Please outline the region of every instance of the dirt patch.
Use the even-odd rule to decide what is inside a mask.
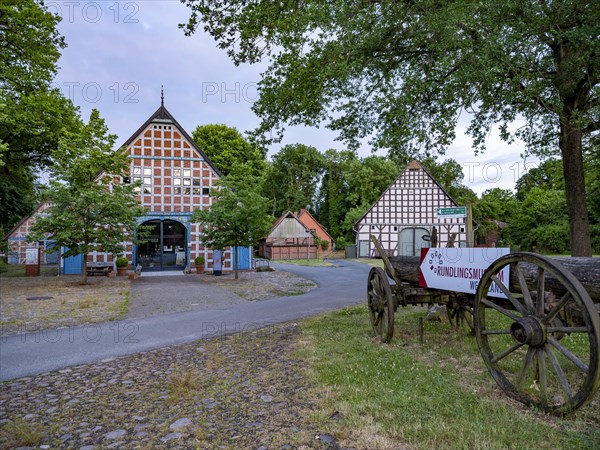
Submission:
[[[252,301],[268,300],[275,297],[301,295],[315,288],[317,285],[311,281],[284,271],[275,271],[271,272],[239,272],[239,277],[236,281],[233,274],[228,273],[221,276],[206,275],[197,275],[202,282],[227,290],[247,300]]]
[[[129,281],[125,278],[92,277],[88,279],[89,284],[82,286],[79,276],[65,276],[61,277],[0,278],[0,334],[5,335],[87,323],[102,322],[116,319],[126,311],[129,294]]]
[[[311,394],[313,388],[304,373],[305,364],[293,356],[301,331],[297,324],[286,324],[256,331],[120,358],[116,360],[85,365],[17,380],[0,385],[0,448],[10,448],[26,445],[48,445],[52,448],[105,448],[208,449],[223,448],[274,449],[339,448],[335,438],[311,422],[311,416],[318,406]]]
[[[191,275],[165,278],[144,276],[138,280],[131,282],[124,277],[111,278],[105,277],[88,277],[88,285],[81,285],[79,276],[0,278],[0,336],[82,324],[108,321],[126,317],[141,317],[202,309],[225,308],[245,300],[250,301],[268,300],[274,297],[300,295],[316,287],[315,283],[284,271],[269,272],[240,272],[238,281],[229,273],[222,276],[204,275]],[[180,289],[160,290],[164,283],[175,283]],[[208,284],[209,290],[200,286]],[[189,290],[184,288],[191,283]]]

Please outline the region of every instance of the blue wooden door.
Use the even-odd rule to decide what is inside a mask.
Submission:
[[[64,275],[80,275],[82,272],[83,255],[79,254],[71,257],[64,258]]]
[[[251,265],[251,247],[237,247],[237,254],[239,259],[238,268],[240,270],[246,270],[250,269]],[[236,246],[231,249],[233,254],[232,259],[233,264],[232,268],[235,268],[235,258],[236,258],[235,254]]]

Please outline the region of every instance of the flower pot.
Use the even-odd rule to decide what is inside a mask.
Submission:
[[[204,266],[197,266],[196,269],[196,273],[199,274],[203,274],[205,269]]]
[[[128,268],[126,267],[118,267],[117,270],[117,276],[127,276]]]

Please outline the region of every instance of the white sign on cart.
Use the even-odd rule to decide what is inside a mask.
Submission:
[[[510,253],[510,248],[423,248],[421,252],[421,263],[419,269],[419,286],[475,294],[481,278],[489,266],[500,257]],[[493,282],[488,292],[489,296],[506,298],[505,293]],[[508,287],[509,273],[509,265],[497,274],[498,280]]]

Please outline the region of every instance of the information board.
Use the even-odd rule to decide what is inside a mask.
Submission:
[[[38,249],[26,249],[26,265],[34,265],[38,264]]]
[[[421,263],[419,269],[419,286],[458,292],[474,294],[484,273],[491,264],[500,257],[510,253],[510,248],[422,248],[421,253]],[[499,280],[507,287],[509,282],[509,266],[505,266],[497,275]],[[496,284],[492,283],[488,292],[488,296],[507,298]]]
[[[436,213],[439,218],[465,218],[467,213],[467,207],[447,207],[445,208],[437,208]]]

